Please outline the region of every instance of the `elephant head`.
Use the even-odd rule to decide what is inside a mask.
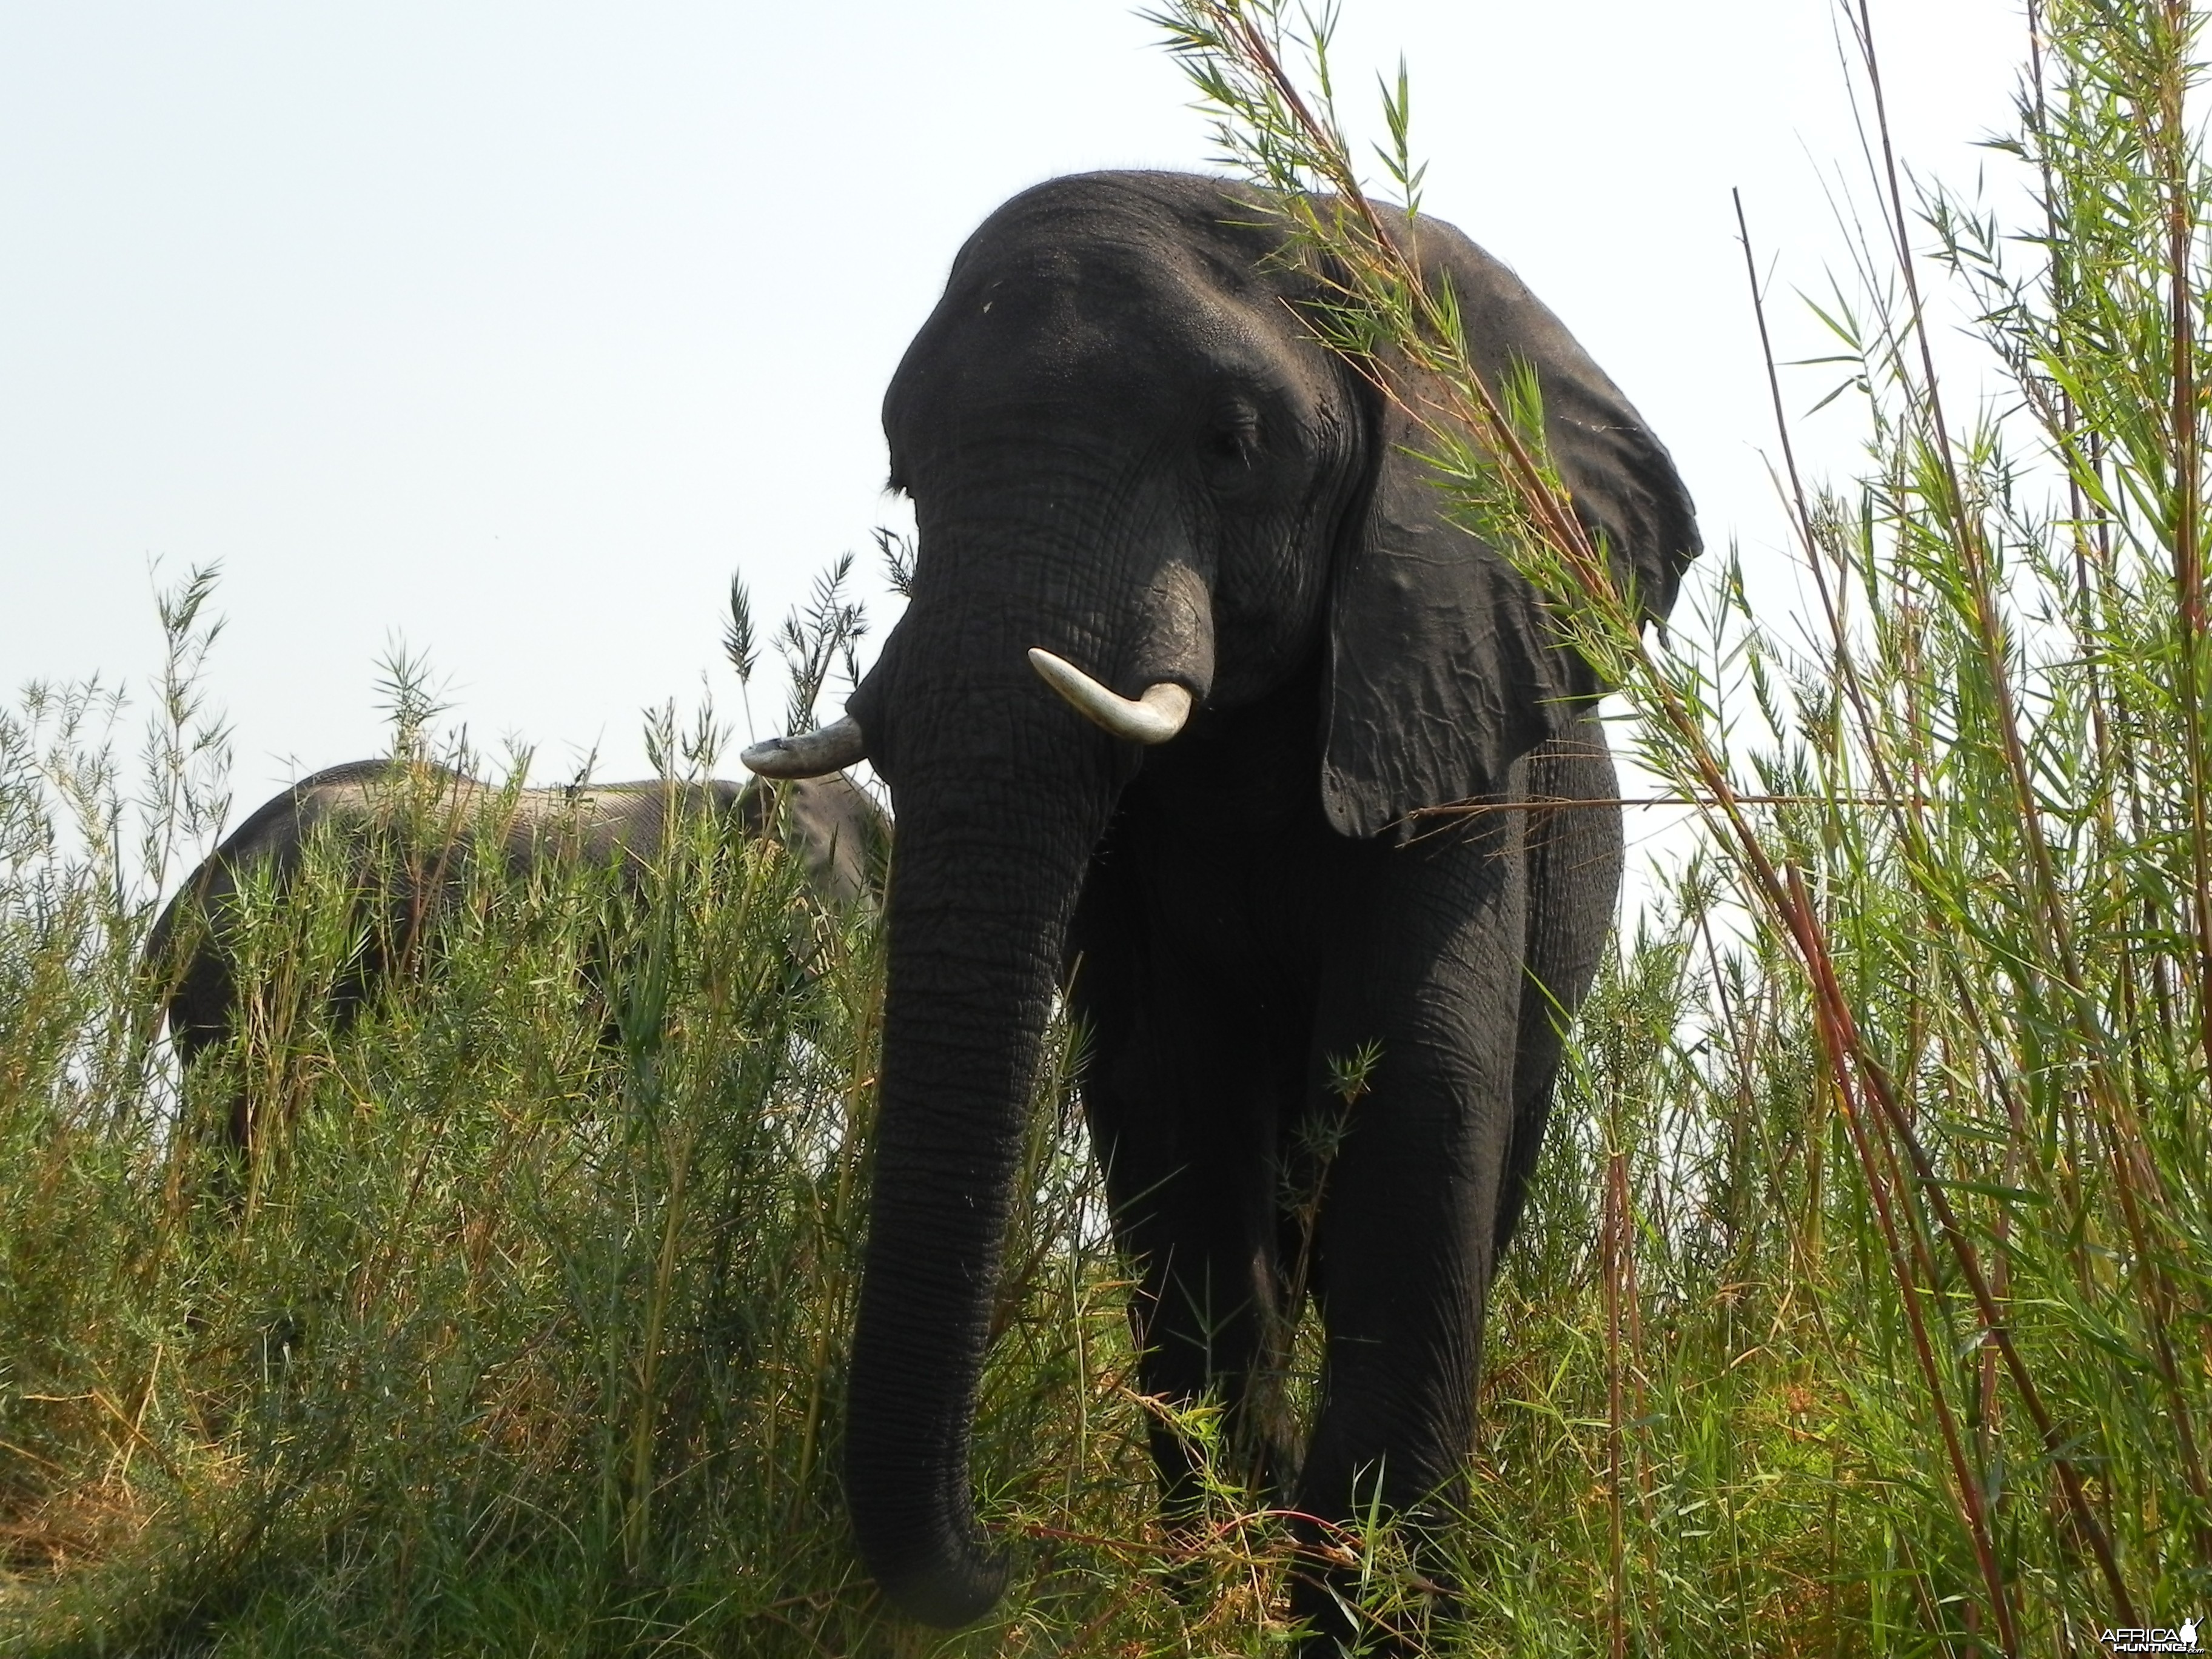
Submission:
[[[850,1377],[846,1483],[860,1551],[879,1584],[910,1613],[944,1625],[977,1618],[999,1595],[1004,1576],[974,1517],[968,1466],[970,1429],[1025,1114],[1072,913],[1118,798],[1152,750],[1272,697],[1307,698],[1293,782],[1343,838],[1392,836],[1414,810],[1489,793],[1523,753],[1571,726],[1602,687],[1553,636],[1540,600],[1497,553],[1447,522],[1407,422],[1304,320],[1321,287],[1256,194],[1215,178],[1119,172],[1052,180],[1008,202],[973,235],[891,383],[884,408],[893,487],[912,497],[920,532],[909,608],[836,726],[748,751],[756,770],[795,776],[868,757],[891,785],[901,822],[887,908],[889,973],[871,1232]],[[1662,446],[1562,326],[1510,272],[1443,223],[1422,221],[1417,243],[1431,279],[1450,283],[1482,374],[1534,371],[1557,470],[1650,612],[1663,612],[1698,540],[1688,500]]]

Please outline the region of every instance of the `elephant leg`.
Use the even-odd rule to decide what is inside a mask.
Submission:
[[[1194,1406],[1213,1394],[1225,1407],[1226,1474],[1261,1492],[1279,1492],[1291,1468],[1291,1443],[1273,1374],[1283,1329],[1272,1148],[1279,1103],[1267,1085],[1258,1044],[1224,1043],[1200,1010],[1186,1014],[1151,1006],[1092,1024],[1093,1054],[1083,1091],[1093,1141],[1105,1178],[1116,1244],[1139,1275],[1129,1310],[1144,1390],[1176,1408]],[[1197,1448],[1170,1422],[1155,1417],[1149,1435],[1170,1519],[1194,1518],[1204,1496]]]
[[[1139,1275],[1129,1310],[1145,1391],[1179,1408],[1216,1396],[1225,1407],[1226,1474],[1264,1493],[1283,1491],[1294,1468],[1293,1441],[1280,1395],[1279,1366],[1286,1328],[1281,1293],[1274,1147],[1279,1121],[1296,1104],[1304,1080],[1297,1033],[1304,1016],[1261,988],[1224,940],[1239,930],[1218,911],[1225,883],[1187,852],[1160,857],[1126,823],[1123,845],[1093,870],[1071,935],[1076,958],[1072,1000],[1091,1042],[1082,1091],[1095,1152],[1104,1174],[1115,1241]],[[1170,1517],[1194,1517],[1204,1493],[1196,1448],[1170,1423],[1155,1418],[1149,1434]]]
[[[1493,1269],[1518,1225],[1540,1151],[1565,1043],[1565,1028],[1595,978],[1615,917],[1624,861],[1623,823],[1616,807],[1619,781],[1601,726],[1590,720],[1584,728],[1537,750],[1527,759],[1527,794],[1539,802],[1608,804],[1532,806],[1527,823],[1526,975],[1522,992],[1514,1082],[1513,1129],[1494,1231]]]
[[[1348,843],[1336,936],[1316,1007],[1310,1112],[1342,1125],[1321,1192],[1313,1286],[1327,1336],[1320,1404],[1298,1489],[1306,1542],[1323,1547],[1336,1540],[1321,1522],[1362,1522],[1375,1510],[1396,1521],[1430,1583],[1440,1576],[1429,1540],[1458,1506],[1474,1437],[1475,1389],[1498,1204],[1512,1127],[1514,1073],[1523,968],[1525,890],[1517,812],[1486,817],[1402,848]],[[1437,1610],[1428,1593],[1378,1630],[1352,1613],[1357,1568],[1319,1566],[1293,1582],[1292,1610],[1310,1623],[1310,1654],[1389,1650],[1398,1630]],[[1349,1103],[1334,1090],[1332,1068],[1370,1044],[1376,1060]]]

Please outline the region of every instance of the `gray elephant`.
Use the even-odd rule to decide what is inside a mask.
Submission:
[[[183,1065],[230,1034],[236,1013],[234,894],[253,872],[264,872],[280,891],[298,877],[311,837],[322,831],[342,838],[365,896],[373,891],[389,909],[332,988],[334,1011],[349,1018],[396,968],[395,953],[410,951],[425,923],[457,896],[489,814],[499,814],[494,837],[517,872],[550,857],[610,864],[640,873],[661,854],[671,829],[711,814],[749,837],[776,836],[802,863],[817,899],[835,906],[872,902],[890,835],[889,817],[870,795],[842,775],[786,784],[650,781],[506,792],[446,767],[386,759],[352,763],[313,774],[257,809],[184,883],[151,928],[142,959]],[[243,1095],[233,1101],[225,1124],[228,1144],[243,1148],[252,1137],[252,1106]]]
[[[971,237],[887,392],[892,485],[912,497],[920,532],[908,609],[836,725],[747,751],[756,771],[794,777],[870,759],[890,785],[901,825],[887,901],[889,969],[870,1237],[850,1370],[845,1481],[860,1553],[890,1598],[921,1620],[958,1626],[994,1604],[1006,1572],[975,1519],[968,1467],[970,1427],[1026,1110],[1057,984],[1092,1036],[1082,1095],[1118,1242],[1141,1275],[1131,1306],[1146,1390],[1181,1403],[1224,1396],[1251,1480],[1297,1511],[1307,1543],[1376,1508],[1424,1535],[1452,1510],[1468,1468],[1486,1300],[1538,1152],[1569,1016],[1588,989],[1612,924],[1623,851],[1616,781],[1594,706],[1603,689],[1504,558],[1446,519],[1409,419],[1300,320],[1328,292],[1254,192],[1211,177],[1113,172],[1048,181],[1004,205]],[[1556,470],[1648,616],[1663,616],[1699,543],[1690,500],[1663,446],[1561,325],[1509,270],[1447,225],[1391,223],[1455,295],[1480,372],[1534,371]],[[1309,1297],[1326,1334],[1316,1417],[1301,1446],[1266,1403],[1281,1334]],[[1348,1576],[1314,1549],[1292,1588],[1313,1655],[1391,1635],[1358,1628]],[[1153,1443],[1170,1522],[1188,1519],[1199,1497],[1187,1448],[1163,1429]],[[1415,820],[1423,809],[1471,800],[1492,810]],[[1289,1194],[1320,1190],[1310,1234]]]

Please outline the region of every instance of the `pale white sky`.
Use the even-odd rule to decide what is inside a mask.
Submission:
[[[997,202],[1041,177],[1099,166],[1202,166],[1209,146],[1180,74],[1124,0],[850,0],[839,6],[417,0],[326,4],[0,0],[0,697],[33,678],[143,678],[158,644],[148,566],[222,562],[213,690],[234,720],[242,808],[301,772],[380,750],[374,664],[395,637],[429,655],[478,744],[535,743],[540,775],[563,776],[596,744],[603,776],[645,771],[638,711],[709,688],[734,718],[737,690],[717,647],[726,578],[741,564],[770,624],[839,549],[855,548],[901,511],[882,495],[881,391],[963,238]],[[1428,205],[1514,265],[1565,319],[1669,442],[1698,500],[1709,545],[1773,549],[1784,535],[1759,459],[1772,436],[1728,191],[1742,188],[1758,242],[1779,262],[1789,351],[1814,343],[1787,285],[1818,288],[1840,247],[1815,167],[1854,155],[1828,0],[1345,1],[1339,65],[1350,109],[1369,118],[1373,70],[1411,62],[1417,149],[1431,161]],[[2026,29],[2019,0],[1873,0],[1903,150],[1922,172],[1971,180],[1978,137],[2006,121]],[[1848,465],[1850,432],[1830,415],[1808,434],[1818,459]],[[1828,384],[1810,369],[1792,377],[1799,409]],[[763,726],[781,700],[755,684]]]

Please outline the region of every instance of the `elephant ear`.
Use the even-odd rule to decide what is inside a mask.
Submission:
[[[1540,597],[1497,550],[1446,520],[1443,496],[1419,454],[1425,441],[1403,410],[1377,395],[1373,398],[1371,479],[1364,507],[1349,514],[1332,578],[1322,793],[1328,820],[1340,833],[1360,838],[1404,827],[1413,811],[1495,793],[1513,762],[1541,742],[1563,734],[1605,688],[1579,656],[1561,641]],[[1552,460],[1587,529],[1607,546],[1617,580],[1631,585],[1645,617],[1662,617],[1672,605],[1683,569],[1701,548],[1690,499],[1663,446],[1561,325],[1509,270],[1446,226],[1425,220],[1419,231],[1425,276],[1454,290],[1476,368],[1494,389],[1519,365],[1534,374]]]

